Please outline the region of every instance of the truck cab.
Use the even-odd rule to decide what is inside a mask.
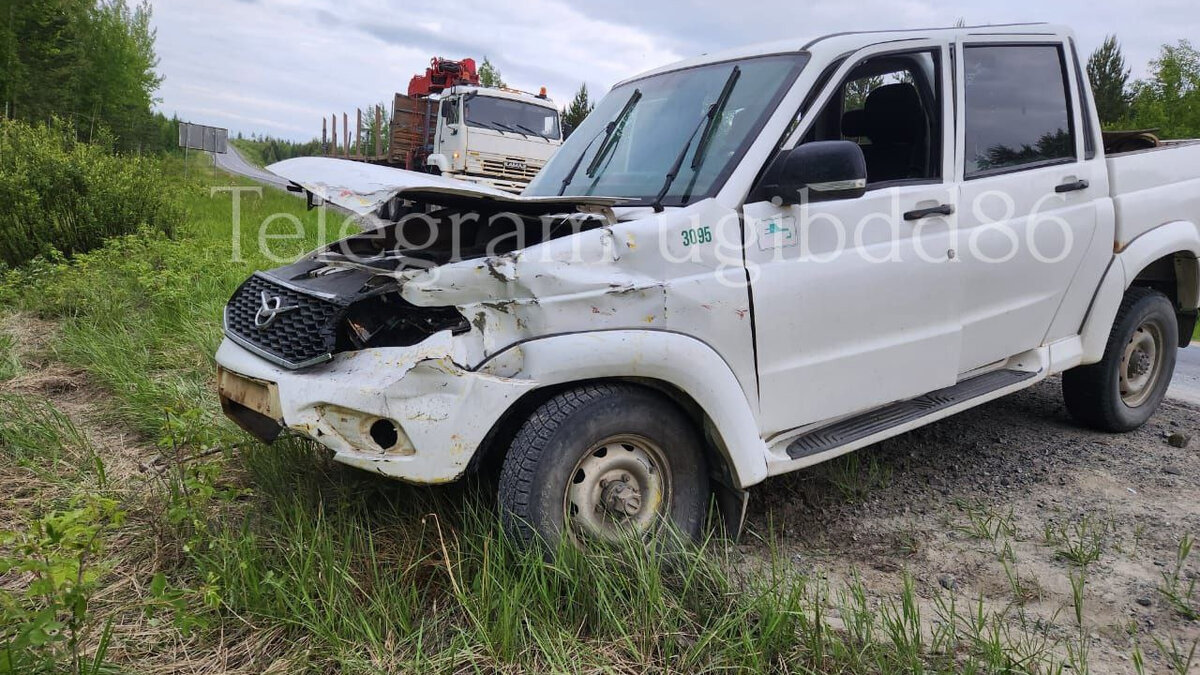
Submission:
[[[537,96],[514,90],[471,86],[455,86],[439,95],[433,152],[425,159],[425,164],[444,175],[485,184],[513,192],[520,192],[541,169],[563,142],[558,110],[553,102],[544,96]]]
[[[1187,142],[1123,153],[1106,150],[1074,39],[1067,28],[1040,24],[845,34],[751,46],[668,65],[617,84],[520,195],[431,176],[319,158],[296,158],[269,167],[301,189],[365,214],[399,201],[382,227],[333,244],[280,269],[257,273],[237,290],[225,311],[225,340],[218,353],[222,405],[231,418],[261,440],[296,433],[330,448],[339,462],[415,483],[446,483],[474,470],[498,473],[501,514],[511,533],[524,541],[658,536],[664,524],[698,537],[713,497],[735,533],[749,488],[770,476],[799,470],[1060,375],[1067,409],[1081,424],[1116,433],[1138,427],[1153,415],[1169,384],[1177,349],[1191,338],[1200,298],[1200,144]],[[459,133],[503,136],[459,120]]]

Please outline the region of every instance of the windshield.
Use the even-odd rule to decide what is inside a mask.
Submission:
[[[555,140],[560,138],[558,114],[556,109],[504,98],[492,97],[480,94],[465,96],[466,123],[470,126],[529,136],[539,136]]]
[[[723,183],[805,63],[806,55],[793,54],[724,62],[651,76],[615,87],[575,131],[524,192],[525,196],[596,195],[626,198],[647,203],[654,200],[682,147],[716,102],[735,68],[741,70],[708,134],[703,161],[695,165],[689,153],[661,204],[677,205],[711,196]],[[691,144],[693,154],[698,144]]]

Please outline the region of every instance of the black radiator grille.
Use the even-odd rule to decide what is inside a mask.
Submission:
[[[225,310],[225,331],[231,338],[282,365],[293,368],[303,367],[326,360],[334,353],[336,345],[336,331],[344,310],[340,305],[298,292],[256,275],[251,277],[234,293]],[[277,298],[279,308],[273,320],[267,321],[269,312],[260,314],[264,304],[264,293],[269,307],[275,307]]]

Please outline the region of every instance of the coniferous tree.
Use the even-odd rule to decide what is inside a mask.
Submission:
[[[565,138],[582,123],[594,108],[594,104],[590,102],[586,83],[582,83],[577,91],[571,103],[561,111],[562,124]]]
[[[1087,63],[1087,72],[1095,100],[1098,115],[1103,125],[1112,125],[1128,119],[1130,112],[1129,69],[1126,65],[1119,43],[1114,35],[1109,35],[1102,44],[1090,56]]]

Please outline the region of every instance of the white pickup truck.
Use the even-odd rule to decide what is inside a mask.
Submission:
[[[287,430],[329,446],[337,461],[415,483],[451,482],[470,471],[498,472],[502,516],[516,537],[612,537],[631,530],[650,537],[664,521],[696,536],[714,494],[727,523],[739,526],[748,488],[771,476],[804,468],[1033,385],[1059,372],[1069,413],[1088,427],[1120,432],[1143,425],[1164,397],[1179,346],[1190,341],[1200,302],[1200,143],[1107,155],[1072,33],[1058,26],[1022,25],[847,34],[747,47],[659,68],[616,85],[521,196],[404,171],[311,158],[288,160],[271,169],[312,193],[364,213],[383,211],[389,222],[246,281],[225,310],[226,339],[217,356],[222,403],[229,417],[266,442]]]

